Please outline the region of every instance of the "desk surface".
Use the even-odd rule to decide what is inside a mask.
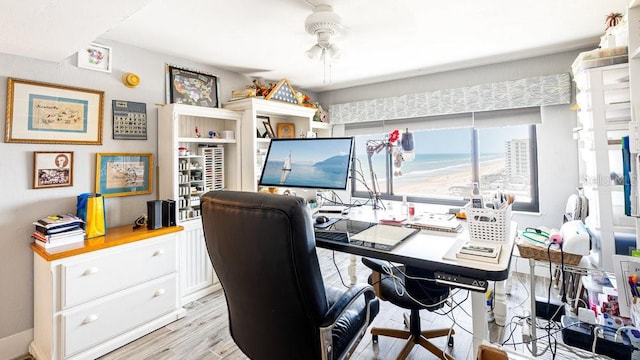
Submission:
[[[357,255],[375,258],[431,270],[478,279],[497,281],[506,280],[509,274],[509,269],[517,227],[514,223],[511,228],[512,235],[503,246],[498,264],[480,262],[469,260],[455,259],[455,253],[468,238],[468,233],[465,226],[463,231],[459,233],[451,233],[423,230],[407,239],[389,251],[360,247],[352,244],[331,242],[318,239],[315,244],[320,247]],[[368,221],[376,221],[384,216],[380,210],[374,210],[367,206],[351,209],[349,219]]]

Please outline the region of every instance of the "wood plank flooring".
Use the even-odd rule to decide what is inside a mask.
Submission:
[[[101,360],[162,359],[243,360],[248,359],[235,345],[229,334],[225,299],[220,291],[190,303],[185,317],[116,350],[100,358]],[[446,346],[446,337],[432,340],[438,347],[444,349],[457,359],[476,359],[471,352],[472,343],[471,328],[471,301],[467,291],[458,291],[452,299],[462,304],[445,316],[426,311],[421,311],[422,329],[454,327],[456,333],[453,349]],[[491,341],[501,343],[506,341],[505,348],[519,358],[532,357],[531,353],[520,343],[522,338],[517,316],[521,316],[529,310],[528,281],[526,276],[514,274],[508,303],[507,326],[502,327],[489,323]],[[406,341],[380,336],[378,344],[372,344],[371,337],[368,333],[363,338],[351,359],[358,360],[378,360],[395,359]],[[342,286],[341,275],[345,283],[349,282],[347,268],[349,260],[349,255],[318,248],[319,259],[326,285]],[[393,328],[404,328],[403,315],[404,310],[386,302],[381,302],[381,311],[374,321],[373,326]],[[557,348],[555,359],[591,358],[591,353],[579,350],[575,353],[559,344]],[[416,345],[409,356],[409,360],[435,359],[436,357],[421,347]],[[358,281],[366,281],[369,271],[358,261]],[[548,281],[539,280],[537,284],[536,295],[545,295],[547,291]],[[547,343],[547,333],[539,329],[538,334],[544,337],[538,344],[539,353]],[[555,358],[549,349],[538,358],[543,359]],[[446,311],[451,308],[445,307],[439,311]],[[555,338],[562,339],[558,333]]]

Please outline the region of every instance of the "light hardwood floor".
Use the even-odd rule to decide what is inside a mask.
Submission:
[[[102,357],[101,360],[147,359],[160,360],[164,359],[241,360],[248,359],[235,345],[229,334],[225,301],[222,292],[217,292],[189,304],[185,317],[116,350]],[[476,359],[471,352],[471,337],[470,297],[465,301],[468,291],[457,291],[453,299],[462,304],[446,316],[426,311],[421,311],[422,329],[455,327],[454,348],[447,348],[446,337],[434,339],[434,343],[458,359]],[[519,320],[516,316],[522,316],[529,309],[528,282],[526,276],[513,274],[508,306],[507,325],[502,327],[489,323],[491,342],[502,343],[506,341],[505,348],[514,354],[531,357],[530,353],[523,344],[511,345],[521,342],[521,326],[517,325]],[[404,345],[404,340],[397,340],[380,336],[378,344],[372,344],[371,337],[368,333],[363,338],[351,359],[362,360],[394,359]],[[326,285],[342,286],[340,276],[348,283],[347,267],[349,255],[322,249],[317,249]],[[374,321],[372,326],[396,328],[404,328],[402,314],[404,310],[386,302],[381,302],[381,311]],[[591,353],[583,351],[573,352],[558,345],[555,359],[591,358]],[[436,359],[432,354],[417,345],[409,356],[409,360]],[[369,272],[358,260],[358,281],[366,281]],[[538,280],[536,295],[546,295],[548,281]],[[548,339],[545,331],[539,329],[538,333],[544,337],[538,344],[539,353],[545,346]],[[554,358],[549,349],[541,355],[540,359],[550,359]],[[560,333],[554,336],[561,341]],[[450,308],[446,307],[439,311],[445,311]],[[509,336],[513,329],[513,337]]]

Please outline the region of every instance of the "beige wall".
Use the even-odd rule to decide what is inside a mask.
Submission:
[[[157,105],[165,102],[165,63],[187,67],[219,75],[221,100],[228,100],[232,89],[239,89],[250,83],[250,79],[238,74],[119,44],[101,41],[113,47],[113,73],[106,73],[77,68],[75,54],[60,64],[0,54],[0,104],[0,113],[6,114],[6,78],[11,77],[105,91],[104,101],[103,145],[64,145],[0,143],[0,168],[2,173],[0,183],[0,360],[15,356],[6,344],[9,336],[30,330],[33,326],[33,258],[29,246],[34,220],[51,214],[75,212],[77,194],[95,191],[95,157],[98,152],[137,152],[157,154],[157,127],[165,125],[157,123]],[[74,172],[73,187],[32,190],[33,162],[33,153],[35,151],[74,151]],[[111,103],[113,99],[146,103],[148,120],[148,140],[113,140]],[[134,222],[136,217],[146,213],[146,201],[156,199],[157,193],[154,185],[154,194],[111,198],[105,200],[108,226],[116,226]],[[119,79],[124,72],[134,72],[142,78],[140,86],[133,89],[125,87]],[[20,353],[27,353],[25,346]]]

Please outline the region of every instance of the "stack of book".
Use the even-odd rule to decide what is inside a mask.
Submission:
[[[48,251],[68,249],[78,246],[84,243],[85,238],[84,221],[80,218],[71,214],[65,215],[48,216],[33,223],[35,226],[35,231],[32,235],[35,244],[43,248]]]
[[[490,244],[482,243],[466,242],[460,249],[456,254],[457,258],[484,262],[495,263],[499,262],[500,253],[502,248],[500,244]]]

